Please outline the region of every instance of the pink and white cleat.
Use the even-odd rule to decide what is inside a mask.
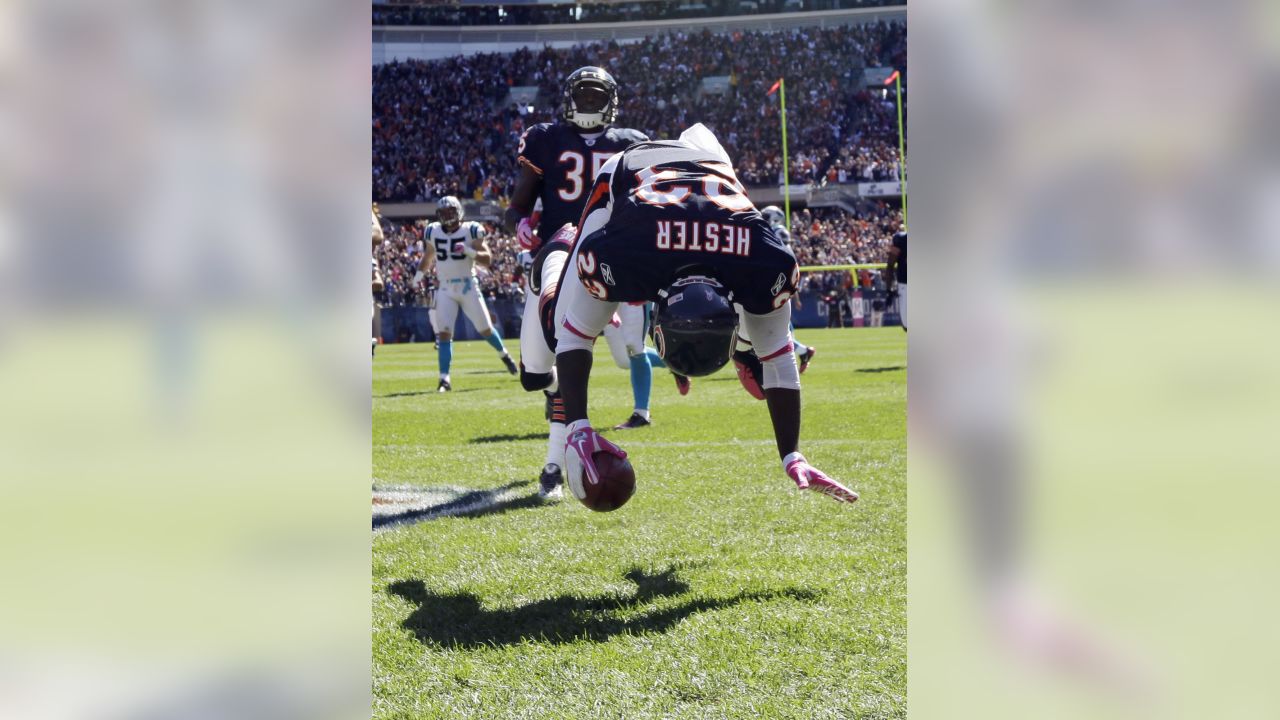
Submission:
[[[787,475],[793,479],[798,487],[803,490],[809,490],[823,494],[839,502],[852,503],[857,501],[859,497],[857,493],[839,483],[808,463],[806,459],[797,452],[787,456],[783,463]]]

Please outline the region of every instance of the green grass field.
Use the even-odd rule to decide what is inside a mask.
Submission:
[[[455,343],[452,394],[436,395],[436,356],[431,344],[381,347],[373,364],[373,463],[375,488],[418,486],[441,498],[478,497],[485,502],[469,512],[379,530],[373,537],[373,690],[375,718],[751,718],[877,718],[906,717],[906,338],[899,328],[798,331],[820,351],[804,377],[804,423],[801,447],[811,462],[862,494],[854,506],[798,491],[780,469],[766,408],[742,391],[731,368],[695,381],[691,395],[680,397],[666,370],[655,370],[651,428],[605,433],[628,451],[637,475],[637,493],[626,506],[612,513],[592,513],[572,498],[547,506],[533,499],[546,449],[542,394],[524,392],[483,342]],[[628,373],[614,366],[601,342],[592,379],[591,416],[598,429],[623,421],[632,409]]]

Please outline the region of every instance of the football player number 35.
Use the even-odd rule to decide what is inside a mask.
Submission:
[[[744,212],[754,208],[741,184],[733,177],[731,167],[722,163],[705,162],[700,164],[715,172],[704,174],[701,184],[702,194],[717,205],[733,212]],[[680,174],[673,170],[656,171],[651,165],[637,172],[638,184],[634,192],[636,197],[646,203],[660,206],[682,204],[693,191],[692,184],[671,184]]]
[[[567,202],[573,202],[581,197],[588,181],[596,176],[600,169],[611,156],[611,153],[591,152],[592,162],[591,175],[585,181],[583,175],[585,167],[585,159],[581,153],[574,151],[563,151],[557,160],[560,164],[569,166],[565,173],[565,177],[569,184],[558,191],[559,198]]]

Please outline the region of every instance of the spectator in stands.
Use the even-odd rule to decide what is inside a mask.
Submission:
[[[765,95],[774,80],[800,66],[805,74],[789,78],[788,117],[790,183],[812,183],[827,180],[829,166],[850,181],[896,180],[898,148],[896,107],[882,91],[865,89],[861,70],[870,66],[906,67],[906,31],[904,23],[882,23],[834,28],[802,28],[784,32],[668,33],[629,44],[599,43],[564,49],[524,49],[508,54],[482,54],[431,61],[392,62],[373,68],[373,196],[380,201],[427,201],[447,194],[500,200],[510,196],[516,176],[515,151],[522,131],[531,124],[549,120],[559,103],[560,79],[574,68],[590,64],[606,67],[626,88],[619,116],[653,138],[673,137],[693,122],[702,122],[718,134],[735,160],[740,179],[747,185],[775,185],[781,180],[780,117],[777,95]],[[511,86],[539,86],[535,110],[505,104]],[[729,76],[731,90],[723,95],[700,93],[703,77]]]

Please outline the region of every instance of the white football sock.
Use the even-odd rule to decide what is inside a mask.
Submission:
[[[546,459],[546,464],[554,464],[564,469],[564,464],[565,446],[567,435],[567,429],[565,423],[550,422],[549,435]]]

